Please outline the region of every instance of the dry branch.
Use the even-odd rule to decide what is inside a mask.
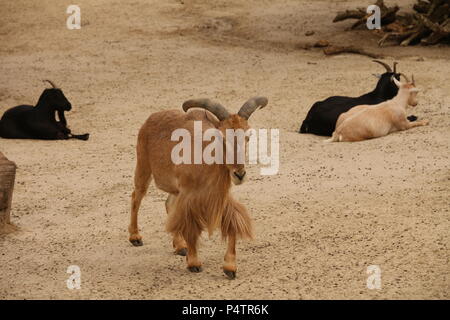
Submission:
[[[343,12],[339,12],[334,19],[333,22],[337,22],[349,19],[354,19],[358,20],[351,26],[351,29],[354,29],[361,25],[366,24],[367,20],[371,15],[367,13],[365,8],[358,8],[355,10],[347,10]],[[376,5],[380,7],[381,15],[381,24],[385,25],[395,21],[395,16],[400,7],[396,6],[392,7],[387,7],[382,0],[377,0]]]
[[[403,46],[419,43],[426,45],[436,44],[442,42],[446,42],[450,41],[450,0],[417,0],[413,7],[415,13],[409,13],[397,14],[399,7],[396,5],[392,7],[387,7],[382,0],[377,0],[376,5],[380,6],[381,14],[381,30],[376,32],[382,36],[378,43],[381,47],[388,41],[393,41]],[[334,22],[342,21],[348,19],[358,19],[352,26],[351,30],[366,23],[369,16],[363,8],[358,8],[354,10],[347,10],[343,12],[339,12],[333,21]]]

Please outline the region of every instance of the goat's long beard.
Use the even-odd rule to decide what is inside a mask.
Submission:
[[[224,240],[230,235],[234,235],[238,238],[249,239],[253,239],[252,225],[250,217],[245,207],[241,204],[235,200],[230,195],[228,198],[223,211],[222,216],[221,226],[222,238]]]
[[[247,238],[252,238],[251,221],[244,206],[233,199],[230,194],[231,182],[231,178],[227,169],[222,176],[221,174],[216,181],[214,187],[203,188],[203,190],[183,191],[178,194],[173,205],[173,210],[169,214],[166,230],[173,234],[181,234],[188,241],[187,237],[198,234],[205,229],[211,235],[215,229],[220,227],[222,232],[222,237],[224,238],[233,233],[236,237]]]

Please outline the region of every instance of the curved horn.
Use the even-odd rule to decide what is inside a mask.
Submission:
[[[256,109],[265,107],[267,105],[268,101],[269,100],[265,97],[259,96],[248,99],[240,109],[238,113],[239,116],[247,120],[248,120],[251,115]]]
[[[396,79],[394,75],[391,76],[391,82],[392,80],[399,89],[401,86],[402,85],[400,81]]]
[[[398,62],[394,62],[393,65],[393,73],[396,73],[396,69]]]
[[[386,71],[388,72],[392,72],[392,71],[391,67],[387,64],[379,60],[372,60],[372,61],[380,64],[385,67]]]
[[[410,81],[408,77],[404,74],[403,73],[399,73],[401,77],[402,76],[403,76],[407,82],[408,83],[410,83]]]
[[[184,102],[182,106],[183,110],[186,112],[191,108],[202,108],[212,113],[221,121],[225,120],[226,119],[230,116],[229,112],[220,104],[216,102],[214,102],[209,99],[192,99]]]
[[[411,76],[412,84],[415,85],[415,81],[413,73]]]
[[[48,82],[53,88],[57,88],[57,87],[52,81],[48,80],[43,80],[43,82]]]

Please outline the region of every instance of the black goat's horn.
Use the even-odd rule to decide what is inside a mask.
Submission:
[[[396,69],[398,62],[394,62],[393,65],[393,73],[396,73]]]
[[[230,117],[230,115],[228,111],[220,104],[216,102],[214,102],[209,99],[191,99],[193,100],[188,100],[183,103],[182,107],[185,112],[186,112],[191,108],[202,108],[207,110],[212,113],[221,121],[222,121]]]
[[[57,88],[57,87],[52,81],[48,80],[43,80],[43,82],[48,82],[53,88]]]
[[[247,120],[248,120],[251,115],[254,111],[260,107],[262,108],[266,106],[269,100],[265,97],[259,96],[251,98],[240,108],[240,109],[238,113],[239,116]]]
[[[386,71],[388,72],[392,72],[392,70],[390,66],[384,62],[383,62],[379,60],[372,60],[372,61],[380,64],[385,67]]]

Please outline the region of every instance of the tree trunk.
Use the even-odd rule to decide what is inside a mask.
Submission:
[[[10,161],[0,152],[0,233],[5,232],[9,229],[11,229],[10,224],[10,214],[12,199],[14,183],[15,179],[16,167],[15,163]]]

